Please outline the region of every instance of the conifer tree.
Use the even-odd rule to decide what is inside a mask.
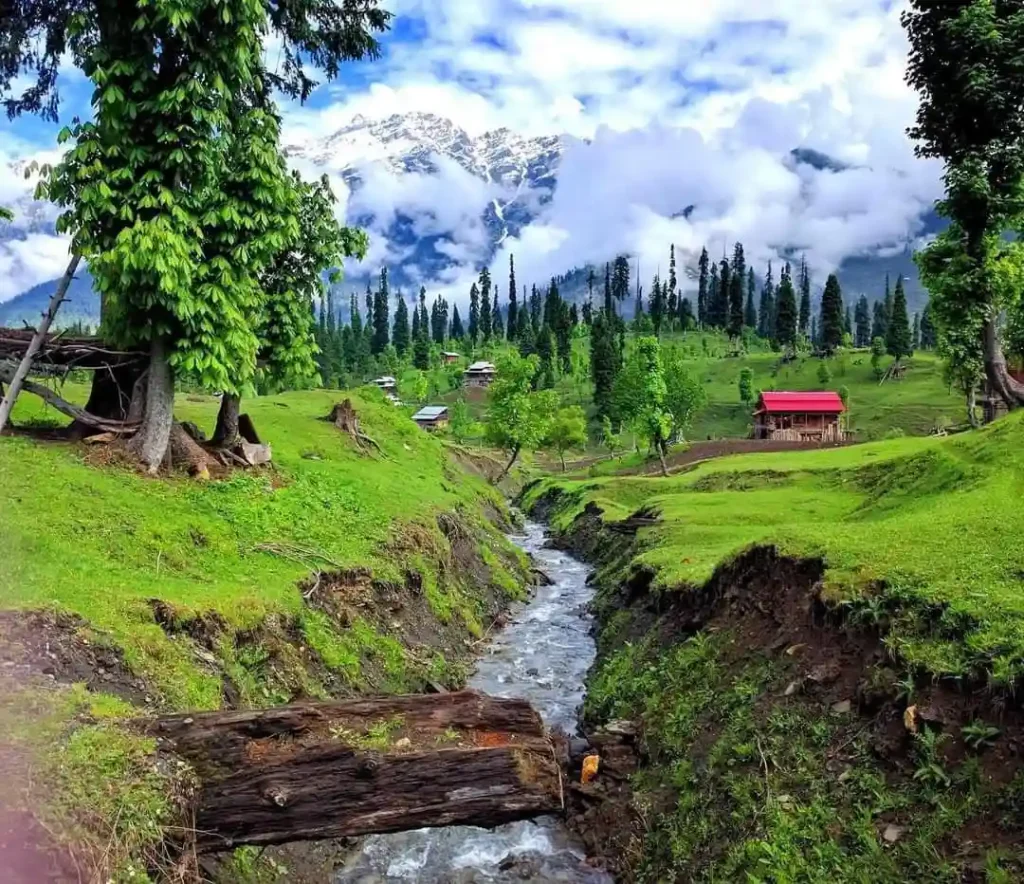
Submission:
[[[712,305],[713,320],[712,324],[717,328],[725,331],[729,330],[731,308],[732,280],[731,267],[729,262],[724,256],[719,265],[719,269],[717,293]]]
[[[760,337],[766,340],[772,340],[775,336],[775,317],[776,313],[775,294],[772,265],[770,261],[768,267],[762,289],[759,310],[759,320],[758,329]]]
[[[866,296],[862,295],[857,303],[855,311],[855,330],[854,334],[855,344],[858,348],[866,347],[870,345],[871,339],[871,319],[869,303]]]
[[[698,284],[697,317],[698,327],[703,328],[708,322],[708,309],[709,287],[709,257],[706,247],[702,249],[698,267]]]
[[[873,309],[871,336],[872,341],[878,339],[887,340],[888,323],[886,318],[885,301],[879,300],[874,302]]]
[[[844,336],[853,334],[853,322],[850,307],[847,303],[845,306],[843,329]]]
[[[414,302],[411,329],[411,343],[414,348],[422,333],[421,326],[421,316],[418,302]]]
[[[468,329],[468,337],[472,345],[476,346],[480,333],[480,294],[476,281],[471,285],[470,294],[470,305]]]
[[[463,340],[465,336],[465,331],[457,304],[455,304],[453,309],[451,325],[451,337],[455,340]]]
[[[374,334],[375,327],[374,322],[374,314],[375,298],[368,280],[365,298],[365,306],[366,314],[364,318],[364,334],[367,338],[368,344],[372,350],[372,341]]]
[[[630,282],[630,270],[628,258],[624,256],[620,256],[615,259],[612,270],[611,283],[611,295],[615,302],[622,303],[629,296]]]
[[[897,281],[887,330],[886,345],[887,352],[897,361],[912,354],[911,334],[902,273]]]
[[[676,316],[679,309],[678,304],[678,299],[680,295],[678,288],[677,268],[674,243],[670,245],[670,252],[668,286],[666,297],[666,306],[667,314],[671,317]]]
[[[404,298],[400,292],[397,295],[397,301],[392,339],[395,349],[399,356],[404,358],[411,345],[411,336],[408,309]]]
[[[515,274],[514,255],[510,255],[509,296],[509,303],[507,313],[507,336],[508,340],[515,340],[518,332],[517,302],[518,292],[517,284]],[[593,270],[591,270],[591,278],[593,275]]]
[[[523,306],[519,309],[517,322],[518,326],[516,337],[520,356],[527,357],[536,353],[535,338],[530,312],[527,308],[526,290],[524,285],[523,300]]]
[[[618,368],[619,351],[616,339],[614,315],[603,309],[594,318],[591,328],[591,377],[594,384],[594,401],[598,414],[603,417],[611,417],[613,409],[613,391]]]
[[[418,317],[418,333],[413,343],[413,365],[420,370],[425,371],[429,369],[430,344],[430,322],[426,304],[426,292],[425,287],[421,287],[419,298]]]
[[[498,286],[495,284],[491,315],[492,327],[492,331],[494,338],[499,340],[505,337],[504,327],[499,302]]]
[[[799,286],[800,296],[799,319],[799,333],[807,337],[812,316],[811,303],[811,285],[809,271],[806,260],[806,256],[803,256],[801,264]]]
[[[380,283],[373,302],[373,318],[374,334],[371,352],[376,356],[382,354],[388,346],[389,340],[389,301],[390,297],[388,285],[388,272],[386,267],[381,269]]]
[[[753,331],[757,330],[757,312],[755,304],[755,297],[756,281],[753,266],[748,269],[747,282],[747,292],[745,309],[744,314],[744,325]]]
[[[913,313],[912,328],[912,341],[911,346],[914,351],[920,349],[920,316],[918,312]]]
[[[705,308],[704,326],[711,328],[717,328],[717,303],[719,299],[719,267],[717,263],[711,264]]]
[[[793,285],[790,265],[787,261],[783,269],[777,294],[775,326],[775,338],[783,348],[794,348],[796,344],[799,317],[795,291]]]
[[[479,332],[484,343],[490,342],[493,332],[491,290],[491,278],[488,268],[484,267],[481,271],[479,281]]]
[[[894,300],[890,285],[890,278],[888,274],[886,276],[885,295],[883,303],[885,326],[885,335],[888,336],[888,330],[893,314]]]
[[[829,353],[835,352],[842,344],[844,320],[844,314],[840,284],[835,273],[828,276],[822,298],[819,330],[821,346]]]
[[[937,336],[935,327],[932,318],[931,305],[930,301],[926,304],[922,313],[920,325],[920,345],[922,349],[929,350],[935,349],[937,345]]]
[[[683,331],[690,331],[696,327],[696,320],[693,309],[691,300],[685,297],[681,297],[679,310],[680,326]]]
[[[361,368],[362,355],[361,351],[365,339],[361,314],[359,309],[357,296],[353,293],[350,302],[350,321],[351,345],[346,348],[347,369],[353,372]]]
[[[530,317],[534,340],[536,339],[542,325],[543,313],[543,303],[541,295],[535,284],[531,286],[530,307]]]
[[[552,389],[555,384],[555,359],[556,355],[555,338],[550,326],[545,322],[538,337],[536,347],[540,362],[536,381],[538,389]]]
[[[650,306],[650,316],[654,329],[655,334],[660,336],[662,325],[667,314],[667,291],[663,286],[658,276],[656,275],[652,286],[652,290]]]
[[[747,281],[746,265],[744,251],[742,244],[737,242],[734,247],[734,253],[730,270],[728,330],[730,337],[737,338],[741,336],[744,322],[744,314],[745,292]]]

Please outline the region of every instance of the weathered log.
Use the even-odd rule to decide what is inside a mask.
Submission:
[[[327,839],[459,824],[489,827],[558,811],[563,807],[561,771],[555,748],[535,710],[525,701],[494,698],[473,692],[390,697],[340,702],[302,704],[261,711],[230,711],[167,716],[145,722],[145,728],[163,748],[189,761],[200,781],[195,823],[197,850],[210,853],[244,844],[264,845],[299,840]]]

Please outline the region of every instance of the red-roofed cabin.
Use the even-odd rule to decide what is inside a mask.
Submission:
[[[763,392],[760,397],[754,416],[754,438],[763,440],[815,442],[841,442],[846,437],[841,420],[846,408],[838,394],[833,392]]]

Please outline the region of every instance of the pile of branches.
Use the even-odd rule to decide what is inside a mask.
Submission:
[[[97,371],[142,361],[147,357],[142,351],[123,351],[110,348],[102,339],[94,336],[74,336],[58,332],[45,336],[40,348],[33,360],[33,374],[52,374],[80,370]],[[0,328],[0,361],[18,363],[24,356],[35,332],[31,329]]]

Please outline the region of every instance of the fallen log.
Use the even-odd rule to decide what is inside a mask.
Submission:
[[[200,781],[195,820],[195,848],[201,852],[227,850],[243,844],[264,845],[300,840],[328,839],[460,824],[488,827],[559,811],[563,808],[561,769],[554,742],[549,738],[537,712],[525,701],[494,698],[473,692],[462,692],[303,704],[258,711],[227,711],[165,716],[142,723],[147,733],[157,738],[159,747],[189,761]]]

